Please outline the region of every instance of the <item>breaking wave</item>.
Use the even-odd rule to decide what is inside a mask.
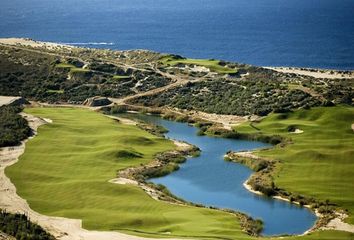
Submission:
[[[70,45],[113,45],[116,43],[110,42],[69,42],[67,43],[63,43],[61,44]]]

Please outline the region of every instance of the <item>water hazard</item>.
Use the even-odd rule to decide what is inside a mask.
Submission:
[[[311,228],[316,220],[316,216],[309,209],[284,201],[257,195],[244,188],[243,184],[249,177],[252,173],[252,170],[240,164],[224,161],[223,157],[227,151],[231,150],[236,151],[249,150],[271,146],[262,142],[228,139],[197,135],[197,128],[184,123],[165,120],[156,116],[134,114],[135,117],[158,125],[162,125],[170,131],[165,136],[169,138],[187,142],[197,146],[201,149],[201,153],[199,157],[191,158],[185,163],[180,165],[180,169],[166,176],[149,180],[155,183],[164,185],[175,195],[184,199],[195,203],[222,208],[227,208],[246,213],[254,218],[262,219],[264,226],[263,235],[296,234],[300,234]]]

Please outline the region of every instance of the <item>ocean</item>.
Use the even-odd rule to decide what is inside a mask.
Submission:
[[[167,53],[172,53],[194,58],[213,58],[264,66],[290,66],[354,70],[354,0],[207,0],[58,0],[54,1],[42,0],[1,0],[0,17],[0,37],[26,37],[44,41],[50,41],[88,47],[118,49],[147,49]]]

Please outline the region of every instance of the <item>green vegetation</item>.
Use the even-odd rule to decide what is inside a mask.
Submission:
[[[354,224],[354,206],[353,202],[354,196],[353,188],[354,164],[353,160],[354,152],[354,133],[351,127],[354,117],[354,108],[347,106],[340,106],[336,107],[321,107],[308,110],[304,109],[289,113],[272,114],[258,123],[253,123],[253,128],[248,122],[235,128],[238,132],[255,134],[272,135],[276,134],[286,138],[291,138],[293,142],[285,147],[278,146],[272,149],[256,152],[261,156],[271,159],[275,159],[280,161],[279,167],[272,175],[276,186],[297,195],[302,195],[320,200],[336,204],[344,210],[348,210],[349,214],[348,222]],[[301,129],[303,133],[294,134],[293,129]]]
[[[211,71],[216,72],[222,74],[233,74],[237,73],[237,69],[235,69],[220,65],[221,61],[210,59],[209,60],[205,59],[195,59],[177,58],[174,56],[170,55],[161,58],[160,63],[161,63],[166,66],[174,66],[180,64],[191,65],[202,66],[207,68]]]
[[[115,178],[118,170],[150,162],[157,153],[173,149],[172,142],[152,135],[134,126],[121,124],[101,114],[81,109],[59,108],[32,108],[25,111],[38,116],[52,119],[54,123],[41,126],[36,137],[27,143],[25,152],[20,158],[19,162],[12,166],[6,168],[6,173],[17,187],[18,194],[27,200],[34,210],[47,215],[59,216],[83,219],[83,226],[88,229],[105,230],[113,230],[148,236],[166,236],[165,232],[170,232],[169,236],[191,236],[222,237],[239,236],[241,240],[250,238],[241,231],[237,218],[232,215],[215,210],[199,208],[190,206],[178,206],[154,200],[138,187],[130,185],[121,185],[109,183],[110,179]],[[128,151],[138,153],[139,157],[134,157],[121,151]],[[138,141],[143,138],[143,143]]]
[[[73,67],[75,68],[71,68],[70,71],[71,73],[82,72],[90,72],[90,70],[88,69]]]
[[[134,126],[121,124],[101,114],[82,109],[60,108],[32,108],[25,111],[31,114],[52,119],[53,123],[39,127],[39,135],[28,142],[25,153],[21,157],[19,162],[10,167],[6,168],[6,173],[16,185],[18,194],[27,200],[33,209],[47,215],[58,216],[83,219],[83,226],[88,229],[119,231],[137,235],[167,237],[185,237],[239,239],[252,239],[241,230],[238,218],[227,213],[215,210],[189,206],[182,206],[170,204],[153,200],[142,190],[137,186],[112,184],[108,181],[116,176],[117,171],[130,167],[148,163],[157,153],[173,149],[172,143],[167,140],[154,136]],[[284,239],[349,239],[353,234],[334,231],[319,231],[303,237],[294,238],[290,237]],[[250,227],[255,230],[260,229],[260,223],[256,222]],[[242,129],[247,130],[249,126],[242,126]],[[344,108],[336,111],[343,111],[348,108]],[[60,137],[53,138],[53,134]]]
[[[163,117],[196,124],[201,128],[199,134],[210,134],[227,137],[259,140],[274,143],[291,138],[292,142],[285,147],[281,144],[273,149],[259,152],[260,156],[281,161],[272,171],[271,182],[285,191],[293,192],[291,199],[304,199],[304,196],[336,204],[343,209],[348,209],[350,215],[349,222],[354,223],[353,190],[353,131],[349,128],[353,121],[353,108],[348,106],[328,108],[318,107],[344,104],[353,105],[353,79],[323,79],[280,73],[257,67],[214,60],[187,59],[177,56],[167,56],[147,51],[117,51],[87,49],[59,50],[28,51],[0,45],[0,95],[20,95],[29,99],[50,102],[65,102],[81,104],[86,98],[95,96],[122,97],[168,85],[175,81],[163,73],[175,74],[176,79],[191,79],[189,83],[172,88],[164,92],[136,99],[131,102],[148,106],[169,107],[223,114],[246,115],[255,114],[264,116],[273,113],[262,121],[241,125],[234,131],[225,131],[209,122],[203,122],[181,115],[167,114]],[[44,108],[25,110],[37,115],[53,119],[55,123],[40,127],[39,136],[29,142],[25,153],[17,164],[5,170],[18,188],[18,193],[28,200],[32,208],[44,214],[83,219],[84,228],[121,231],[146,236],[175,236],[181,237],[186,236],[235,239],[247,239],[251,237],[241,232],[238,218],[220,211],[172,205],[152,200],[139,188],[127,185],[114,185],[107,182],[116,176],[116,172],[125,168],[148,163],[157,153],[174,148],[170,142],[142,131],[139,127],[159,136],[165,130],[152,126],[125,126],[96,113],[75,109],[54,109]],[[0,118],[0,139],[6,139],[7,144],[15,144],[27,137],[30,131],[20,116],[5,111]],[[330,231],[326,231],[292,239],[347,239],[354,238],[353,234]],[[146,172],[146,176],[170,172],[177,169],[180,159],[175,159],[164,168]],[[220,74],[214,77],[209,74],[199,74],[185,68],[185,64],[203,66]],[[260,171],[268,170],[261,162],[251,167]],[[111,112],[125,112],[127,107],[116,107]],[[250,228],[256,230],[260,227],[256,221]],[[326,205],[319,208],[324,212],[331,210]],[[294,134],[300,128],[304,133]],[[88,69],[83,69],[84,64],[88,63]],[[204,81],[198,81],[200,77],[205,77]]]
[[[16,106],[2,106],[0,109],[0,147],[8,146],[12,146],[20,144],[20,142],[29,136],[32,132],[28,125],[27,121],[18,114],[23,108]]]
[[[178,79],[190,79],[191,83],[171,89],[164,93],[138,99],[135,103],[157,106],[169,106],[187,109],[194,109],[212,113],[244,115],[252,114],[265,115],[271,112],[282,112],[301,107],[307,108],[322,105],[328,106],[343,103],[351,105],[354,94],[352,87],[354,83],[354,79],[316,79],[311,77],[291,75],[257,67],[247,65],[214,60],[188,59],[174,55],[164,55],[147,51],[127,51],[120,52],[107,50],[74,48],[70,51],[64,50],[33,49],[29,47],[18,49],[4,46],[0,46],[0,95],[22,96],[30,100],[36,100],[48,102],[64,102],[80,104],[86,99],[95,96],[100,96],[118,98],[154,89],[168,85]],[[221,74],[215,75],[197,72],[189,68],[184,68],[185,65],[194,65],[207,67],[211,70]],[[64,90],[64,93],[47,91],[52,90]],[[174,75],[177,79],[172,79],[170,75]],[[204,81],[197,81],[204,77]],[[82,67],[86,65],[87,69]]]
[[[114,79],[116,80],[129,79],[131,78],[131,76],[119,75],[114,75],[113,78]]]
[[[186,84],[185,86],[181,86],[159,94],[141,97],[134,100],[131,102],[148,106],[167,106],[176,107],[181,109],[196,110],[213,113],[222,114],[247,115],[251,114],[262,115],[266,115],[272,111],[279,112],[285,112],[295,108],[317,106],[321,104],[320,101],[309,94],[299,90],[290,90],[281,87],[279,82],[267,80],[263,81],[260,80],[256,82],[247,80],[229,81],[213,79],[213,80]]]
[[[65,93],[64,92],[64,90],[56,90],[51,89],[47,90],[47,93],[61,94]]]
[[[0,45],[0,95],[13,96],[22,96],[30,100],[35,100],[53,103],[54,102],[65,102],[77,104],[81,104],[85,99],[96,96],[113,97],[117,98],[126,96],[134,93],[134,91],[145,91],[170,84],[171,80],[151,70],[148,71],[144,69],[140,70],[121,67],[119,63],[116,65],[106,63],[101,58],[107,59],[108,52],[104,50],[88,50],[82,51],[79,49],[69,53],[63,49],[59,51],[54,55],[44,49],[33,51],[28,51],[24,49],[15,49]],[[143,53],[139,56],[132,52],[130,54],[133,62],[136,56],[140,62],[140,57],[150,59],[148,53]],[[116,52],[112,51],[112,60],[117,61]],[[84,62],[89,62],[88,69],[83,69]],[[123,62],[130,60],[128,59],[122,59]],[[134,88],[139,81],[138,88]],[[54,92],[50,90],[57,90],[61,92]],[[76,51],[81,53],[76,56]]]
[[[73,68],[76,68],[76,66],[72,64],[64,63],[59,63],[58,65],[57,63],[55,67],[58,68],[71,68],[69,69]]]
[[[54,240],[55,238],[49,234],[38,225],[31,222],[29,220],[25,215],[21,214],[12,214],[7,212],[0,209],[0,232],[3,232],[14,237],[18,240]]]
[[[253,171],[257,172],[267,168],[271,164],[270,162],[263,159],[256,159],[238,156],[231,153],[228,153],[229,156],[225,156],[224,159],[226,161],[233,161],[247,166],[253,170]]]
[[[115,106],[108,108],[110,109],[105,112],[108,114],[115,114],[124,113],[128,111],[128,110],[127,106],[123,105],[113,105]]]

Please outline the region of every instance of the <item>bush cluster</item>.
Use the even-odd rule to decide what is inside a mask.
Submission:
[[[8,146],[12,146],[20,144],[20,142],[28,137],[32,132],[26,120],[19,115],[18,113],[22,111],[22,108],[17,106],[2,106],[0,109],[0,147]]]
[[[0,231],[1,231],[9,235],[14,236],[18,240],[54,240],[55,238],[38,225],[31,222],[25,215],[21,214],[12,214],[7,212],[3,210],[0,210]]]

